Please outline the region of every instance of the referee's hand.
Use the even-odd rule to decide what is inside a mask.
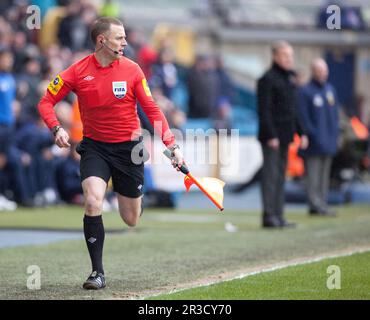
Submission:
[[[68,142],[69,140],[69,136],[67,132],[62,128],[60,128],[56,134],[55,139],[55,143],[61,148],[66,148],[70,147],[70,143]]]
[[[177,171],[180,171],[180,169],[179,169],[185,162],[182,154],[180,150],[179,149],[175,149],[173,152],[174,156],[171,162],[174,168],[176,168]]]

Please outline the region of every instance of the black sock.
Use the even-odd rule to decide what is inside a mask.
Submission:
[[[104,243],[105,233],[102,217],[101,215],[97,216],[89,216],[85,215],[83,220],[84,224],[84,233],[86,242],[90,256],[92,265],[92,271],[96,271],[99,273],[104,273],[102,261],[103,247]]]

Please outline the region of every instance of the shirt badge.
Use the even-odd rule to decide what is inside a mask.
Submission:
[[[334,95],[332,91],[327,91],[326,96],[328,102],[330,106],[334,106],[335,102],[335,100]]]
[[[54,80],[51,81],[48,86],[49,91],[54,95],[57,95],[58,93],[62,87],[64,83],[60,75],[57,75]]]
[[[116,98],[121,99],[126,95],[127,91],[127,81],[119,81],[117,82],[112,82],[112,86],[113,92]]]
[[[314,94],[313,101],[313,105],[316,107],[322,107],[324,105],[324,101],[321,95],[317,94],[315,96]]]
[[[142,80],[142,85],[145,92],[147,96],[151,96],[151,92],[146,79],[144,77]]]

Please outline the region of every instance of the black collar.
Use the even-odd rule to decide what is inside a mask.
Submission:
[[[286,70],[280,67],[278,64],[274,63],[273,62],[272,68],[277,71],[285,75],[288,75],[292,74],[292,71]]]

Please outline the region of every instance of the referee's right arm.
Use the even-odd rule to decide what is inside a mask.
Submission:
[[[74,79],[74,71],[72,67],[71,67],[56,76],[49,84],[46,91],[45,95],[41,99],[38,105],[38,109],[41,117],[48,127],[53,133],[55,137],[55,143],[60,147],[69,147],[70,145],[68,141],[69,137],[68,133],[62,128],[59,121],[56,116],[54,106],[60,101],[73,89]]]

